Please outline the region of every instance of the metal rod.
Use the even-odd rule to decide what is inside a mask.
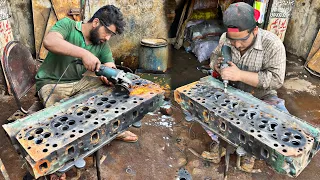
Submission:
[[[2,161],[0,157],[0,168],[5,180],[10,180],[9,176]]]
[[[97,174],[97,179],[100,180],[101,180],[101,174],[100,163],[101,149],[100,149],[96,151],[95,156]]]

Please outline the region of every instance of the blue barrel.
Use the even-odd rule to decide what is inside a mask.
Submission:
[[[141,40],[141,45],[139,51],[139,68],[142,69],[152,71],[160,71],[164,72],[167,70],[168,66],[168,53],[169,53],[167,40],[159,38],[155,39],[145,39]]]

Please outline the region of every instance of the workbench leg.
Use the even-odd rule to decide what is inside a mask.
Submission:
[[[95,154],[96,169],[97,171],[97,179],[100,180],[101,180],[101,174],[100,163],[101,153],[101,149],[100,149],[96,151]]]
[[[227,174],[229,166],[230,156],[232,150],[232,146],[228,144],[226,148],[225,161],[225,167],[224,176],[224,180],[228,179],[227,178]]]
[[[9,176],[3,163],[1,159],[0,160],[0,168],[2,173],[5,180],[10,180]]]

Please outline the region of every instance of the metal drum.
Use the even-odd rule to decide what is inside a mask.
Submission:
[[[142,39],[140,44],[141,44],[139,52],[139,68],[146,70],[153,71],[160,71],[164,72],[167,70],[168,66],[168,51],[169,53],[168,47],[168,43],[166,39],[157,38],[155,39]]]

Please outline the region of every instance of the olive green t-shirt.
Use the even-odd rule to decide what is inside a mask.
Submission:
[[[45,84],[56,84],[59,79],[69,64],[70,64],[69,68],[61,79],[59,83],[68,83],[78,81],[82,78],[82,74],[86,71],[85,66],[77,64],[71,62],[77,58],[74,57],[56,54],[48,51],[48,54],[39,69],[35,77],[36,79],[36,87],[38,92]],[[93,54],[103,63],[110,62],[114,62],[110,48],[107,42],[98,45],[86,44],[84,37],[82,33],[81,26],[82,22],[77,22],[68,18],[63,18],[56,23],[49,32],[57,32],[61,34],[65,40],[72,44],[83,48],[89,51]]]

